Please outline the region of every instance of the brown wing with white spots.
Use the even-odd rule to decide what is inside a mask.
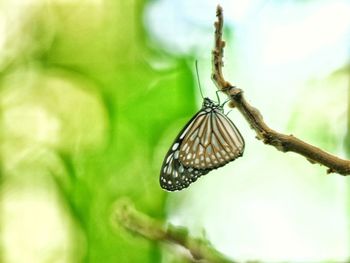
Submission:
[[[200,170],[190,167],[185,167],[180,163],[178,158],[175,158],[175,152],[172,152],[167,158],[165,163],[162,168],[160,179],[160,183],[161,187],[169,191],[173,191],[180,190],[189,186],[193,182],[195,181],[201,176],[208,173],[211,170]]]
[[[186,134],[195,122],[200,112],[189,121],[181,131],[166,155],[161,168],[160,177],[160,184],[162,188],[169,191],[173,191],[180,190],[187,187],[201,176],[208,173],[211,170],[207,169],[196,169],[192,167],[187,167],[182,164],[179,159],[179,148],[183,141]]]
[[[201,176],[206,174],[216,168],[220,167],[242,155],[244,148],[244,141],[241,135],[231,120],[226,117],[222,112],[222,107],[208,98],[204,98],[202,109],[189,121],[181,131],[170,148],[162,164],[160,175],[160,183],[161,187],[167,190],[172,191],[180,190],[187,187]]]
[[[186,167],[192,167],[196,169],[214,169],[222,166],[241,156],[244,150],[244,141],[240,133],[231,120],[217,109],[207,112],[209,111],[202,111],[196,118],[186,134],[180,147],[179,156],[180,162]]]

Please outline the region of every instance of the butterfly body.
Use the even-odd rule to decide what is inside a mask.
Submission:
[[[171,191],[180,190],[187,187],[201,176],[207,174],[212,170],[221,167],[239,157],[242,156],[244,149],[244,141],[238,130],[233,123],[224,113],[222,105],[216,103],[208,98],[204,98],[202,107],[184,127],[175,140],[168,152],[163,162],[160,175],[160,184],[162,188]]]

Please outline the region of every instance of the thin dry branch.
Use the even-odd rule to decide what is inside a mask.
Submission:
[[[129,200],[123,200],[123,199],[116,202],[115,213],[116,218],[112,221],[116,220],[122,227],[131,232],[139,235],[149,240],[160,242],[165,242],[180,245],[189,251],[195,261],[200,260],[200,262],[217,263],[234,263],[234,261],[228,259],[212,247],[209,242],[203,239],[194,238],[188,235],[187,229],[180,227],[176,227],[169,224],[166,228],[164,223],[156,220],[136,210],[133,205]]]
[[[214,25],[215,27],[215,46],[212,53],[213,69],[212,78],[218,89],[226,93],[231,100],[231,102],[241,113],[255,131],[258,139],[262,140],[266,144],[272,145],[282,152],[294,152],[306,157],[306,159],[312,163],[317,163],[328,167],[327,173],[337,173],[343,175],[350,175],[350,161],[348,160],[341,159],[305,142],[291,135],[287,135],[279,133],[272,129],[263,121],[263,117],[258,110],[250,105],[243,96],[243,91],[230,84],[223,76],[222,72],[223,62],[223,55],[225,43],[222,39],[223,17],[223,10],[219,5],[217,8],[217,20]]]

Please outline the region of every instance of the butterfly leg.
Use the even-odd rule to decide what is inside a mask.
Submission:
[[[229,99],[228,99],[224,102],[223,103],[221,106],[222,107],[224,107],[225,104],[231,100]]]

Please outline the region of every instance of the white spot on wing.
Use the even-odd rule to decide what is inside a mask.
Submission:
[[[179,173],[183,173],[184,171],[184,167],[181,165],[179,168]]]
[[[176,142],[172,147],[173,152],[174,151],[178,148],[179,144],[179,143]]]
[[[199,145],[199,154],[203,154],[204,152],[204,147],[201,145]]]
[[[211,145],[209,145],[206,150],[207,154],[210,154],[208,155],[212,154],[212,149]]]

